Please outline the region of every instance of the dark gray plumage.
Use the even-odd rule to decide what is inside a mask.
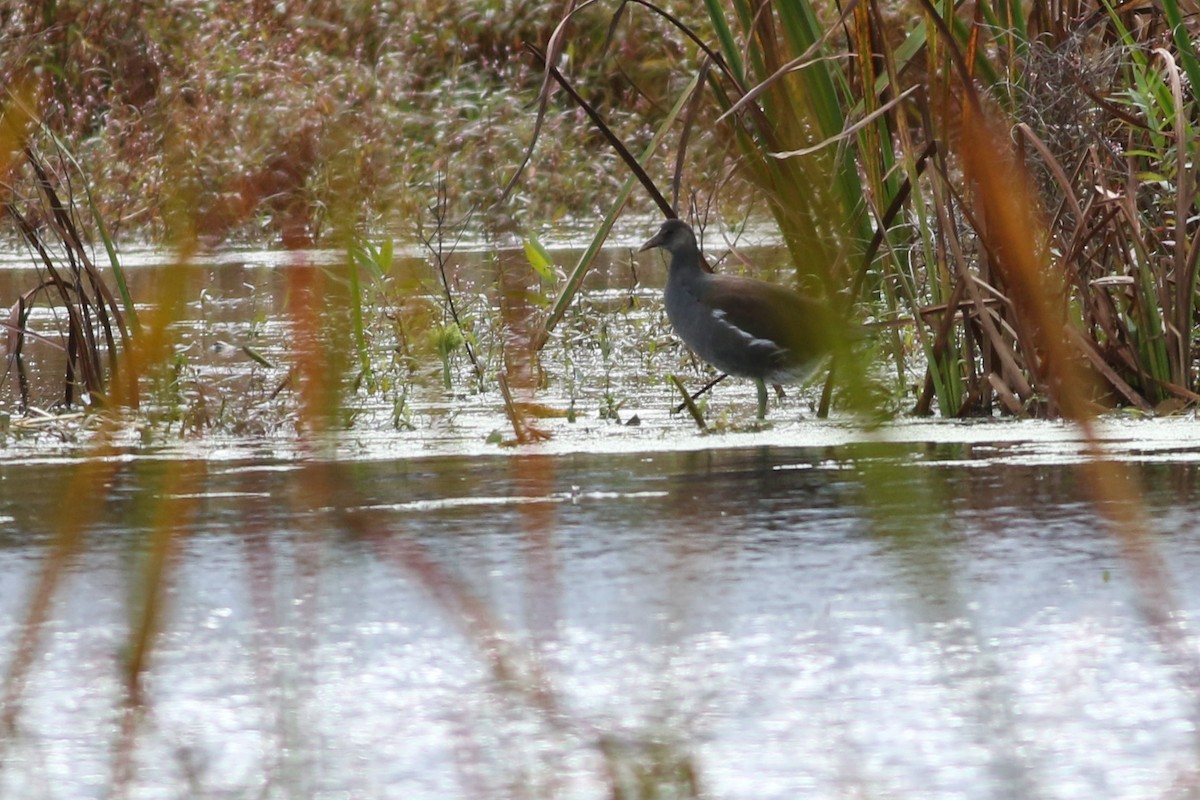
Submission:
[[[759,419],[765,416],[767,395],[766,384],[793,384],[806,382],[820,367],[833,349],[833,336],[838,327],[825,305],[785,288],[755,279],[710,273],[704,267],[693,229],[680,220],[668,220],[641,249],[663,248],[671,257],[664,297],[668,317],[677,335],[701,358],[729,375],[754,379],[758,383]]]

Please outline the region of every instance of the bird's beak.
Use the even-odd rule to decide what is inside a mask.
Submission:
[[[663,242],[662,234],[660,232],[644,243],[640,248],[638,252],[644,252],[644,251],[662,246]]]

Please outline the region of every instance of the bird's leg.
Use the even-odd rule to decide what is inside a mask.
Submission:
[[[764,380],[758,378],[757,383],[758,409],[757,417],[760,421],[765,419],[768,397],[767,387]]]

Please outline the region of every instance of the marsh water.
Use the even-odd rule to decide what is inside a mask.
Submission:
[[[0,797],[108,798],[123,759],[133,768],[120,790],[131,797],[482,798],[702,797],[1124,798],[1193,796],[1199,791],[1195,619],[1200,607],[1200,443],[1193,418],[1103,420],[1106,454],[1138,489],[1151,537],[1136,554],[1105,522],[1077,467],[1085,457],[1074,429],[1057,423],[899,421],[868,429],[850,419],[816,420],[804,392],[775,404],[769,428],[739,424],[753,415],[753,388],[721,383],[706,411],[729,425],[701,435],[646,358],[687,360],[672,346],[654,299],[655,264],[642,263],[633,283],[628,253],[617,252],[590,284],[530,400],[574,414],[540,420],[547,442],[505,447],[508,422],[494,387],[474,385],[461,355],[447,392],[438,367],[399,385],[349,396],[344,428],[305,438],[286,408],[288,258],[269,253],[227,254],[189,265],[185,317],[179,321],[178,413],[96,444],[94,422],[12,417],[0,453],[0,655],[9,674],[65,507],[87,507],[86,534],[63,574],[19,692],[7,691]],[[124,737],[131,624],[152,541],[171,533],[170,573],[131,744]],[[132,266],[135,292],[150,292],[165,261],[148,256]],[[4,300],[30,283],[16,257],[0,269]],[[462,287],[489,302],[487,272]],[[395,349],[383,324],[375,348]],[[30,369],[56,369],[52,352]],[[271,367],[246,356],[248,343]],[[1145,563],[1162,568],[1147,584]]]

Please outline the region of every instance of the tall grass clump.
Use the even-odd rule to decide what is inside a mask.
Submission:
[[[14,381],[18,403],[27,410],[33,401],[26,366],[29,349],[56,350],[62,353],[62,393],[56,403],[68,407],[80,404],[104,405],[110,393],[110,382],[118,377],[118,344],[126,346],[136,317],[116,251],[85,187],[83,197],[75,196],[76,184],[87,184],[76,163],[55,138],[44,135],[35,139],[39,101],[33,81],[24,76],[0,104],[0,173],[7,192],[0,207],[38,268],[38,282],[13,300],[7,322],[7,379]],[[94,251],[87,232],[92,230],[92,222],[103,240],[120,298],[93,258]],[[34,330],[29,318],[37,307],[47,308],[59,322],[59,337]],[[50,156],[42,155],[39,144],[49,147]],[[90,208],[93,214],[85,219],[82,208]],[[129,399],[136,405],[136,390]]]

